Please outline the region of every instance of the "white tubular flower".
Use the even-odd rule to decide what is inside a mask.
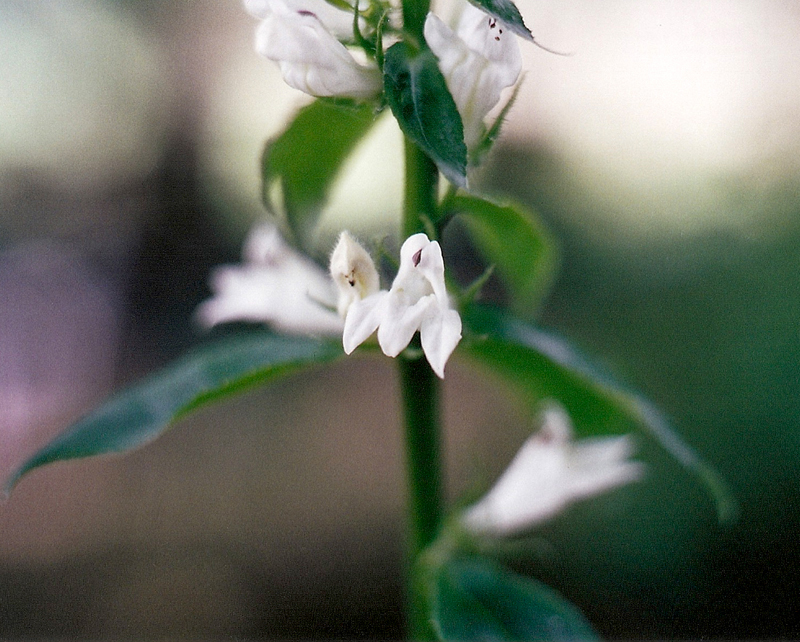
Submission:
[[[445,364],[460,340],[462,324],[458,312],[451,309],[444,280],[444,266],[440,244],[421,233],[410,237],[402,245],[399,271],[389,291],[381,291],[352,303],[347,312],[343,336],[344,351],[349,354],[377,329],[379,345],[386,356],[395,357],[408,346],[416,331],[420,331],[422,347],[431,368],[443,379]]]
[[[330,259],[330,274],[339,290],[338,311],[341,317],[344,318],[351,304],[379,291],[379,276],[372,259],[367,251],[347,232],[343,231]]]
[[[424,27],[425,40],[438,59],[440,68],[462,118],[464,129],[465,143],[469,149],[480,141],[485,130],[484,119],[489,112],[500,100],[502,91],[516,82],[521,70],[521,56],[518,43],[514,35],[504,24],[468,3],[463,3],[463,8],[452,29],[434,14],[428,13]]]
[[[322,0],[245,0],[245,7],[253,15],[263,20],[256,31],[256,50],[260,55],[279,63],[284,80],[290,86],[313,96],[324,97],[345,97],[365,99],[377,96],[382,88],[382,80],[378,67],[359,64],[340,40],[352,40],[353,14],[339,9]]]
[[[252,229],[245,245],[243,265],[220,266],[212,273],[211,286],[214,296],[200,305],[196,313],[198,321],[206,327],[232,321],[263,322],[282,332],[296,334],[336,336],[342,332],[343,320],[332,310],[336,300],[333,284],[327,274],[314,262],[297,252],[286,243],[275,226],[264,224]]]
[[[469,529],[477,533],[504,536],[526,530],[555,515],[572,502],[639,479],[643,473],[643,464],[628,459],[632,452],[632,442],[628,436],[585,439],[575,444],[572,440],[572,428],[568,415],[560,407],[545,411],[541,429],[527,440],[506,470],[491,489],[480,501],[468,508],[462,516],[463,522]]]

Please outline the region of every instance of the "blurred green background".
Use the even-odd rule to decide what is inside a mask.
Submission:
[[[491,194],[511,197],[536,210],[556,235],[562,250],[561,270],[541,315],[541,324],[565,336],[662,407],[686,439],[725,476],[741,506],[738,522],[719,526],[709,496],[676,464],[641,442],[649,473],[643,482],[575,506],[505,552],[509,562],[554,586],[581,607],[603,636],[615,638],[792,638],[800,636],[795,597],[800,581],[798,474],[800,264],[800,9],[790,1],[634,2],[519,2],[536,38],[571,57],[555,57],[523,44],[527,77],[496,154],[473,182]],[[4,473],[106,395],[208,338],[193,325],[192,310],[208,293],[205,280],[212,265],[237,260],[246,227],[260,216],[257,167],[263,143],[305,99],[282,86],[276,68],[252,52],[253,21],[236,1],[4,0],[0,16],[0,259],[0,472]],[[0,637],[160,637],[177,636],[397,638],[402,632],[403,471],[394,373],[388,360],[365,356],[289,379],[186,419],[156,443],[130,456],[52,466],[26,478],[0,510]],[[500,472],[534,425],[502,388],[455,360],[445,384],[449,486],[453,494],[485,486]],[[387,119],[353,159],[324,221],[319,257],[346,215],[368,238],[396,225],[401,165],[397,133]],[[469,270],[470,248],[453,244],[445,252]]]

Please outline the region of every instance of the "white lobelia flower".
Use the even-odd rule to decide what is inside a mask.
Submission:
[[[256,31],[256,49],[259,54],[278,63],[285,81],[290,86],[313,96],[324,97],[332,96],[365,99],[377,96],[382,88],[382,77],[376,65],[361,65],[340,40],[348,41],[353,39],[353,13],[339,9],[324,0],[245,0],[245,7],[252,15],[263,20]]]
[[[265,323],[280,331],[295,334],[336,336],[343,331],[343,321],[333,310],[336,300],[333,284],[323,269],[288,245],[274,226],[264,223],[251,231],[245,244],[243,265],[219,266],[211,275],[211,286],[214,296],[200,305],[196,313],[198,321],[207,328],[220,323],[239,320]]]
[[[344,351],[349,354],[377,329],[379,345],[386,356],[395,357],[408,346],[416,331],[420,332],[422,347],[428,361],[436,374],[443,379],[445,364],[460,340],[462,324],[458,311],[451,309],[444,279],[444,266],[440,244],[429,240],[425,234],[419,233],[408,238],[401,248],[398,273],[389,291],[380,291],[352,303],[347,311],[343,336]]]
[[[500,101],[502,91],[517,82],[521,69],[521,55],[516,37],[505,25],[467,2],[460,2],[461,10],[451,28],[434,14],[428,13],[424,27],[425,41],[438,59],[440,68],[462,118],[464,129],[465,143],[469,149],[480,141],[485,130],[484,119],[492,108]]]
[[[606,490],[639,479],[643,473],[643,464],[628,459],[632,451],[632,442],[628,436],[594,438],[573,442],[571,420],[561,408],[551,408],[544,412],[541,429],[527,440],[500,478],[484,497],[465,511],[462,518],[466,527],[477,533],[504,536],[528,529],[556,514],[573,501],[598,494]]]
[[[339,298],[337,308],[340,315],[344,319],[351,304],[379,291],[379,276],[372,259],[369,254],[347,231],[343,231],[330,259],[330,274],[339,291]]]

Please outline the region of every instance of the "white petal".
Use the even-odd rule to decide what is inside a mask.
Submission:
[[[521,57],[518,43],[512,33],[501,23],[495,20],[479,9],[465,3],[455,31],[446,25],[435,15],[429,14],[426,20],[424,31],[426,41],[439,60],[439,66],[456,103],[464,125],[465,142],[469,148],[479,141],[484,131],[484,119],[489,112],[500,100],[502,91],[515,83],[521,70]]]
[[[441,247],[437,241],[432,241],[425,246],[420,248],[419,253],[416,259],[416,271],[429,283],[432,290],[440,305],[448,306],[449,302],[447,294],[444,276],[444,264]]]
[[[244,264],[218,267],[211,275],[211,287],[213,297],[199,306],[196,314],[199,322],[207,327],[225,322],[241,320],[266,323],[278,330],[289,333],[335,335],[341,333],[344,323],[331,309],[335,302],[334,286],[328,275],[314,262],[292,249],[283,239],[273,225],[264,224],[253,228],[245,243]]]
[[[245,262],[264,265],[274,265],[284,261],[292,251],[290,247],[283,238],[275,225],[265,223],[254,226],[249,233],[244,243],[243,256]]]
[[[328,31],[338,39],[344,41],[353,40],[353,10],[343,10],[324,0],[244,0],[245,9],[254,17],[264,19],[274,13],[285,15],[301,12],[314,14]]]
[[[381,291],[362,300],[353,302],[348,309],[344,325],[343,340],[343,347],[346,354],[351,354],[355,349],[375,332],[384,316],[388,292]]]
[[[299,10],[286,13],[273,12],[268,14],[259,26],[256,33],[256,49],[259,54],[279,63],[284,80],[291,86],[313,96],[346,96],[356,98],[368,98],[377,95],[383,85],[377,67],[360,65],[346,48],[325,27],[315,13]]]
[[[428,361],[434,371],[440,378],[444,378],[444,369],[447,361],[461,339],[462,322],[457,311],[438,306],[437,313],[423,320],[420,330],[422,347]]]
[[[387,306],[378,330],[378,340],[382,350],[388,357],[395,357],[407,347],[416,332],[420,327],[423,320],[429,312],[430,307],[437,305],[433,295],[425,296],[411,305],[402,295],[390,291],[387,297]]]
[[[575,443],[571,441],[571,427],[568,416],[563,411],[554,409],[544,414],[544,422],[541,430],[529,438],[493,487],[478,503],[467,509],[463,517],[465,525],[475,531],[506,535],[532,527],[562,510],[567,504],[578,499],[598,494],[611,488],[639,479],[643,473],[643,465],[627,459],[631,452],[631,443],[627,437],[613,437],[593,439]]]
[[[294,276],[288,272],[267,267],[266,266],[223,266],[212,272],[212,288],[214,296],[200,305],[196,313],[198,321],[206,327],[233,321],[246,321],[267,323],[277,330],[293,334],[326,335],[338,335],[342,330],[343,323],[341,319],[314,299],[306,285],[299,285],[293,280]]]

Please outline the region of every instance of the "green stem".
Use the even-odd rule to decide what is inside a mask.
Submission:
[[[404,200],[403,238],[406,238],[416,233],[426,231],[425,224],[425,219],[433,221],[438,207],[438,187],[439,173],[436,164],[410,140],[405,139],[405,168],[406,174]]]
[[[440,443],[440,390],[439,381],[422,354],[418,336],[411,347],[399,360],[399,364],[406,438],[409,497],[408,622],[409,636],[416,640],[436,639],[429,620],[430,607],[424,593],[424,587],[415,581],[414,568],[420,555],[436,538],[442,517],[443,499],[442,465]],[[404,238],[425,230],[425,220],[436,220],[439,172],[436,166],[412,141],[405,140],[406,173],[403,230]]]
[[[439,380],[422,356],[413,358],[402,357],[399,362],[405,425],[409,497],[409,529],[408,626],[410,638],[414,640],[436,639],[429,622],[429,605],[423,592],[424,588],[415,581],[414,568],[421,553],[436,539],[442,514],[443,494],[439,424]]]
[[[424,40],[423,35],[424,23],[430,8],[430,0],[402,0],[403,24],[405,32],[417,41],[419,47]]]

